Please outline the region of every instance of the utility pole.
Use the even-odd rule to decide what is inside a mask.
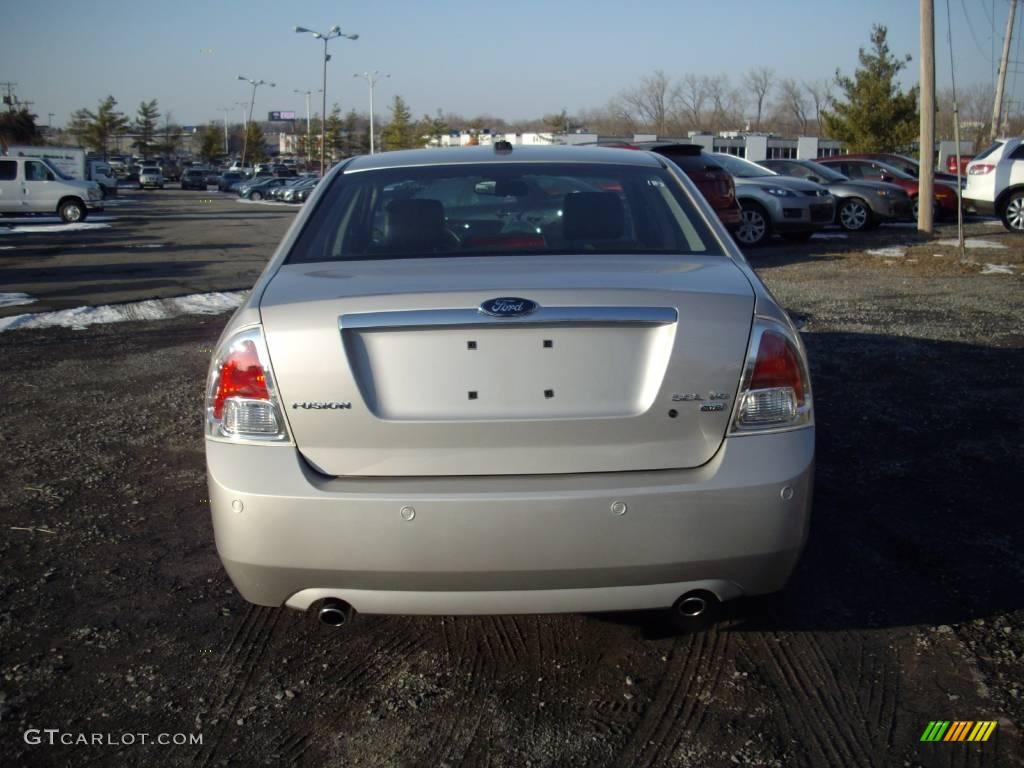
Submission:
[[[1010,9],[1003,44],[1002,52],[998,74],[993,112],[990,138],[994,141],[1001,131],[1002,121],[1002,111],[1004,90],[1010,50],[1017,0],[1011,0]]]
[[[5,87],[7,91],[7,95],[3,98],[3,103],[8,105],[8,111],[12,112],[15,111],[15,105],[16,99],[13,94],[13,88],[18,84],[14,82],[0,82],[0,87]]]
[[[934,182],[935,90],[934,23],[934,0],[920,0],[920,73],[921,87],[920,98],[919,179],[918,208],[918,231],[929,234],[933,233]]]

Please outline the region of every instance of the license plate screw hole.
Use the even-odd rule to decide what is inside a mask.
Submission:
[[[467,341],[467,349],[470,350],[476,350],[477,348],[477,342],[475,341]]]
[[[474,400],[478,399],[478,392],[476,391],[468,391],[468,399],[470,400]]]

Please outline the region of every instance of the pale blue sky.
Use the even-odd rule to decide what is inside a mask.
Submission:
[[[366,83],[351,76],[356,71],[381,69],[393,75],[376,89],[378,115],[396,92],[406,98],[416,116],[439,109],[472,115],[485,112],[512,119],[603,105],[618,91],[659,67],[671,75],[728,73],[735,83],[752,66],[771,66],[779,76],[805,80],[831,77],[837,67],[850,73],[875,21],[888,25],[892,50],[916,57],[904,81],[917,81],[918,0],[701,0],[655,0],[645,3],[598,0],[415,1],[353,2],[346,0],[92,0],[52,0],[44,5],[5,0],[0,5],[3,41],[0,51],[0,81],[16,81],[18,97],[32,102],[43,123],[51,111],[58,126],[74,111],[112,93],[130,115],[142,99],[158,98],[162,109],[186,125],[223,117],[220,107],[232,107],[232,120],[241,120],[235,102],[249,100],[250,88],[234,78],[239,74],[275,81],[278,87],[258,90],[255,115],[276,109],[305,112],[304,99],[292,89],[320,88],[322,43],[291,31],[296,24],[324,31],[335,24],[360,35],[359,41],[331,41],[327,101],[367,109]],[[1009,0],[951,0],[958,84],[992,80],[992,22],[994,10],[995,56],[999,53]],[[939,87],[950,82],[945,1],[936,0],[937,68]],[[1024,66],[1021,76],[1009,75],[1010,98],[1019,101],[1024,93]]]

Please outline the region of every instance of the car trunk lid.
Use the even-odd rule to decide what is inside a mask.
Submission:
[[[711,459],[723,439],[745,355],[753,308],[753,290],[740,270],[724,257],[607,256],[603,255],[392,260],[284,266],[271,280],[261,300],[262,320],[277,384],[297,446],[311,464],[328,475],[393,476],[539,474],[696,467]],[[532,313],[493,317],[480,311],[481,304],[503,297],[537,305]]]

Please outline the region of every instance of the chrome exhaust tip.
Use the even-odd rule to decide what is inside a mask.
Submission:
[[[672,623],[679,629],[683,631],[691,631],[703,629],[713,624],[716,619],[720,605],[717,595],[705,590],[694,590],[680,596],[672,606],[670,615]]]
[[[697,618],[703,615],[708,607],[707,600],[701,596],[695,595],[683,596],[676,604],[676,610],[683,616],[687,618]]]
[[[319,621],[323,624],[335,628],[343,626],[351,622],[353,614],[353,609],[348,603],[334,598],[329,598],[324,600],[318,612]]]

